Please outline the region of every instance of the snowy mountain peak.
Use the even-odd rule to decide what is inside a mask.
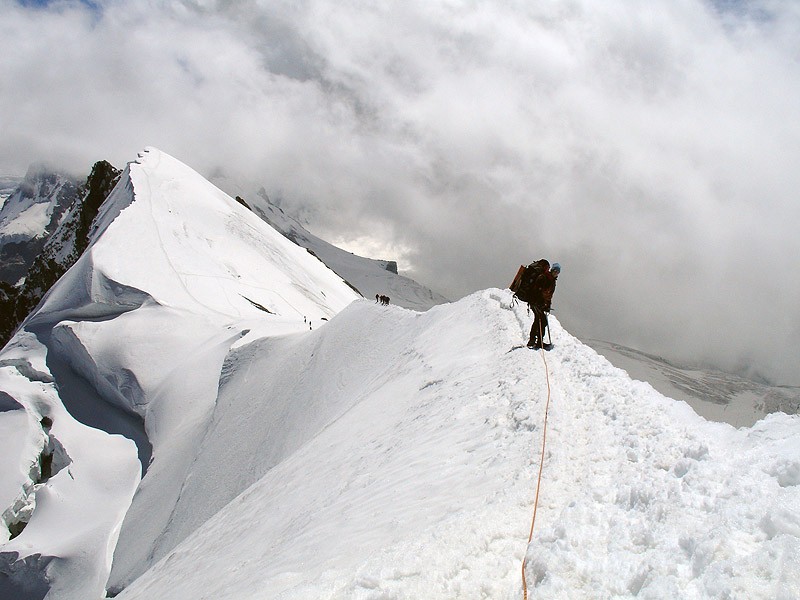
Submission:
[[[184,310],[215,314],[224,319],[271,314],[277,320],[296,323],[305,316],[316,320],[330,317],[353,299],[355,295],[332,272],[306,252],[285,240],[226,195],[184,164],[154,148],[148,148],[129,164],[119,183],[101,208],[91,233],[92,241],[86,259],[78,269],[86,278],[84,303],[141,304],[145,295],[158,304]],[[74,288],[66,296],[57,290],[49,296],[43,312],[59,310],[59,302],[74,303]]]

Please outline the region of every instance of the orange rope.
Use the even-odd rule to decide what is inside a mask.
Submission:
[[[551,392],[549,378],[549,373],[544,350],[543,333],[541,319],[539,324],[540,342],[542,344],[541,353],[545,368],[547,387],[547,396],[543,432],[542,450],[536,492],[533,515],[528,542],[528,546],[532,539],[533,532],[537,509],[542,475],[546,441],[547,421]],[[528,598],[525,570],[527,558],[527,545],[522,565],[522,580],[524,592],[524,600]]]

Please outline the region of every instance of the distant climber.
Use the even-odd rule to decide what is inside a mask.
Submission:
[[[556,282],[561,270],[560,263],[554,263],[552,267],[546,268],[536,279],[533,285],[529,302],[529,306],[534,313],[534,321],[532,325],[527,346],[534,349],[541,349],[544,345],[544,332],[549,326],[547,314],[551,311],[552,297],[556,286]]]
[[[390,298],[384,295],[377,295],[376,293],[376,302],[378,302],[383,305],[388,305],[390,302]]]

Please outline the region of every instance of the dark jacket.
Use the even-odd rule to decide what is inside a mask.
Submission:
[[[552,298],[556,284],[556,278],[549,271],[540,275],[535,281],[532,296],[532,304],[546,311],[550,311]]]

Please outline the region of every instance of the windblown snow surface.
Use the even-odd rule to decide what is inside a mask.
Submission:
[[[551,319],[553,351],[536,353],[524,347],[532,317],[505,290],[489,289],[421,313],[360,299],[338,276],[179,162],[151,148],[130,166],[100,214],[93,245],[51,292],[0,356],[3,493],[4,523],[30,512],[28,526],[0,549],[7,581],[50,599],[102,598],[104,585],[121,600],[278,599],[308,598],[401,599],[520,598],[524,556],[530,598],[800,599],[800,417],[772,413],[748,429],[707,422],[683,402],[666,398],[609,363]],[[37,458],[57,441],[58,473],[35,484]],[[528,545],[548,407],[541,488],[532,539]],[[68,415],[64,405],[103,417],[91,427]]]

